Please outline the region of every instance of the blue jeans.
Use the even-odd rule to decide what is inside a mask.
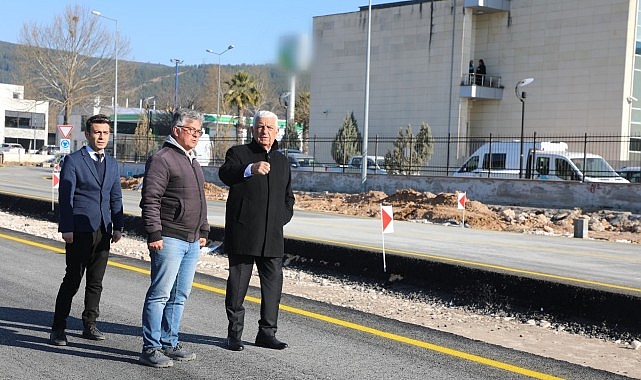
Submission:
[[[151,283],[146,295],[142,316],[143,340],[143,350],[151,348],[158,348],[177,345],[179,327],[185,303],[190,293],[197,263],[200,256],[199,240],[192,243],[178,239],[162,236],[163,248],[158,251],[150,251],[151,261]]]

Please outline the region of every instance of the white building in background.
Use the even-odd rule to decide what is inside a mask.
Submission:
[[[48,122],[49,102],[24,99],[24,86],[20,85],[6,84],[0,83],[0,112],[3,116],[0,120],[0,142],[9,143],[20,143],[26,151],[38,149],[47,143],[48,133],[47,128]]]
[[[637,136],[629,143],[620,143],[615,152],[608,152],[608,160],[641,160],[641,60],[636,59],[641,52],[639,31],[638,0],[414,0],[372,6],[369,117],[369,136],[395,137],[400,128],[411,124],[417,131],[422,122],[428,123],[434,136],[458,138],[498,136],[519,137],[524,115],[524,136],[543,135],[590,135]],[[364,117],[366,57],[368,32],[368,5],[354,12],[314,17],[313,24],[314,55],[311,86],[310,135],[329,137],[335,135],[346,115],[353,111],[362,132]],[[478,84],[468,74],[469,61],[473,59],[475,67],[482,58],[487,68],[485,82]],[[449,154],[450,163],[459,164],[470,152],[470,147],[459,143]],[[534,78],[533,83],[519,89],[527,92],[524,112],[515,92],[516,83],[527,78]]]

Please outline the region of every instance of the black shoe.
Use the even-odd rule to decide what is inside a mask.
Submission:
[[[97,328],[95,324],[91,324],[84,328],[82,335],[83,338],[93,340],[105,340],[105,335]]]
[[[279,341],[275,336],[269,336],[258,334],[255,341],[255,345],[261,347],[280,350],[287,348],[288,344],[284,342]]]
[[[52,345],[59,346],[66,346],[67,344],[67,338],[64,329],[60,329],[56,330],[53,330],[50,335],[50,342]]]
[[[227,347],[229,350],[236,351],[241,351],[245,348],[241,340],[236,338],[228,338],[227,341]]]

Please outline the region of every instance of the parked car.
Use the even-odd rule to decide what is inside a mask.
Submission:
[[[301,153],[303,152],[299,149],[287,148],[282,148],[277,150],[286,156],[292,153],[302,154]]]
[[[60,153],[60,147],[55,145],[43,145],[37,152],[38,154],[49,155],[54,155],[58,153]]]
[[[21,144],[17,143],[3,143],[1,144],[0,145],[0,152],[11,151],[15,151],[24,150],[23,146]]]
[[[37,163],[36,166],[41,167],[55,167],[57,164],[60,168],[61,167],[63,163],[65,155],[63,154],[56,154],[55,156],[44,161]]]
[[[327,172],[354,173],[360,173],[362,170],[362,156],[353,156],[349,158],[347,165],[328,166],[325,170]],[[367,170],[369,174],[387,174],[387,170],[383,168],[384,166],[384,160],[385,160],[383,156],[367,156]]]
[[[616,171],[622,177],[626,179],[631,183],[641,183],[641,167],[638,166],[634,167],[624,167]]]
[[[300,153],[296,153],[288,152],[287,157],[289,162],[292,170],[301,171],[315,171],[314,167],[318,166],[315,161],[314,157],[310,156]],[[320,171],[321,169],[315,169]]]

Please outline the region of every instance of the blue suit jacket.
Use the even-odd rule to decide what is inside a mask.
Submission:
[[[111,156],[105,156],[105,176],[101,186],[94,161],[85,147],[65,156],[61,170],[59,188],[59,207],[60,215],[58,232],[93,232],[99,230],[102,221],[108,233],[112,234],[114,230],[121,230],[123,226],[123,213],[121,185],[117,161]]]

